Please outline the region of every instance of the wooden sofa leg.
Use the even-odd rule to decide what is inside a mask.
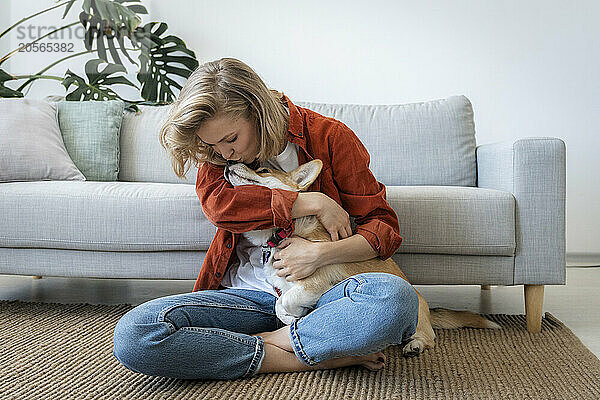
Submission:
[[[544,285],[529,285],[525,284],[524,286],[525,306],[527,329],[529,333],[540,333],[541,329],[542,313],[544,290]]]
[[[32,276],[33,279],[42,279],[42,276]]]
[[[491,290],[491,285],[481,285],[481,290]]]

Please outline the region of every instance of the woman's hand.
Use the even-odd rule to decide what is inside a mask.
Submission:
[[[322,267],[320,254],[321,248],[319,242],[312,242],[299,237],[285,238],[277,247],[277,251],[273,254],[273,267],[277,270],[276,274],[281,277],[285,277],[287,281],[294,281],[305,278],[313,274],[317,268]]]
[[[337,202],[323,193],[320,199],[320,206],[318,209],[316,216],[330,235],[333,242],[339,239],[343,239],[352,236],[352,232],[350,222],[349,215]]]

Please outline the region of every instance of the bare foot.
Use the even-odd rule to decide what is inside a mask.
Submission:
[[[377,370],[384,368],[386,359],[383,352],[378,352],[370,354],[361,356],[350,356],[332,359],[321,362],[319,365],[323,364],[323,366],[327,367],[327,363],[332,363],[331,368],[335,368],[353,365],[361,365],[372,371]]]

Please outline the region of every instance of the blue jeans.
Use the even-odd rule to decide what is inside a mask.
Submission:
[[[148,375],[187,379],[217,379],[226,380],[251,377],[258,373],[265,354],[263,338],[249,335],[276,330],[286,325],[277,318],[274,308],[277,298],[266,292],[246,289],[228,288],[219,290],[207,290],[161,297],[141,304],[124,314],[115,327],[113,353],[119,362],[132,371]],[[401,344],[415,334],[418,316],[418,299],[415,289],[400,277],[385,273],[361,273],[348,278],[334,286],[322,295],[313,311],[290,324],[289,335],[294,352],[301,362],[311,365],[333,358],[351,355],[363,355],[381,351],[390,345]]]

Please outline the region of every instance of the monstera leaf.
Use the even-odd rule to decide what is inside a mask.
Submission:
[[[189,50],[181,39],[172,35],[164,35],[168,24],[156,22],[149,23],[142,27],[139,14],[148,14],[146,8],[140,4],[140,0],[82,0],[82,10],[78,17],[85,29],[84,45],[87,51],[61,58],[33,75],[12,75],[0,68],[0,97],[23,97],[23,89],[38,79],[52,79],[61,81],[67,90],[72,89],[66,96],[68,100],[112,99],[121,97],[108,87],[113,84],[122,84],[136,87],[144,101],[121,100],[131,104],[169,104],[176,97],[174,92],[180,91],[183,83],[198,66],[198,62],[193,51]],[[45,71],[63,61],[89,53],[97,53],[99,59],[88,61],[85,66],[87,80],[68,70],[64,77],[45,75]],[[45,9],[28,17],[13,25],[0,34],[2,36],[26,20],[59,7],[64,7],[63,20],[78,0],[56,0],[59,4]],[[137,77],[142,86],[137,86],[124,76],[115,74],[127,72],[122,60],[123,56],[138,66]],[[4,85],[6,81],[27,79],[16,91]],[[3,61],[20,53],[16,50],[0,58]],[[139,51],[137,60],[132,59],[126,48],[130,51]],[[77,22],[56,29],[56,31],[66,29]],[[125,38],[129,39],[131,46],[125,46]],[[100,63],[106,63],[105,67],[99,72]],[[35,40],[40,40],[49,35],[45,35]]]
[[[65,5],[65,9],[62,18],[64,19],[65,17],[68,13],[75,2],[77,0],[68,0]]]
[[[84,43],[87,50],[91,50],[95,41],[98,57],[107,62],[109,62],[106,50],[107,45],[114,62],[123,66],[115,45],[115,39],[118,43],[121,51],[131,63],[136,64],[127,52],[124,40],[125,37],[132,39],[133,33],[141,22],[140,17],[136,14],[147,14],[146,8],[140,4],[131,4],[127,5],[124,3],[139,3],[139,0],[84,0],[83,10],[78,17],[86,30],[85,33]],[[139,38],[135,41],[131,40],[134,45],[141,40]],[[106,39],[106,45],[103,40]],[[147,45],[151,45],[148,41]]]
[[[11,80],[14,80],[14,77],[6,72],[0,68],[0,98],[19,97],[23,97],[23,93],[19,91],[14,90],[4,86],[4,82]]]
[[[108,85],[121,84],[137,87],[137,86],[123,76],[109,76],[119,72],[126,72],[126,68],[122,65],[107,63],[107,66],[101,71],[99,71],[99,66],[105,60],[95,59],[87,62],[85,66],[85,72],[88,78],[88,82],[75,74],[72,71],[68,70],[62,83],[68,91],[70,86],[75,85],[76,89],[66,95],[66,100],[110,100],[120,98]]]
[[[183,41],[176,36],[170,35],[163,38],[159,37],[169,28],[166,23],[151,22],[142,27],[137,28],[134,37],[149,39],[152,43],[151,48],[141,41],[141,51],[139,58],[141,65],[137,78],[142,85],[141,95],[143,99],[150,101],[172,101],[175,97],[172,87],[181,90],[182,86],[171,77],[173,76],[188,77],[198,65],[194,52],[188,49]],[[175,55],[179,52],[184,54]]]

